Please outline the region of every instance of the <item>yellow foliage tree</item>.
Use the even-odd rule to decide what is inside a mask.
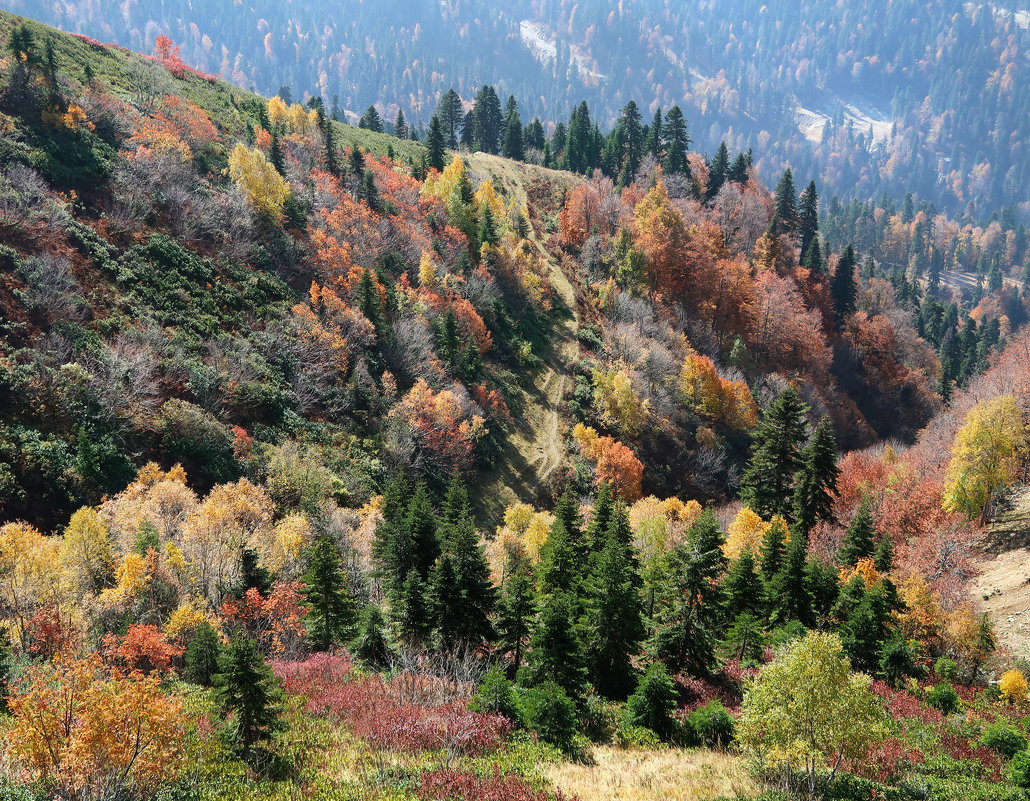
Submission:
[[[297,579],[303,571],[303,557],[308,548],[314,540],[314,532],[306,516],[302,513],[291,513],[282,518],[274,527],[262,526],[257,529],[250,545],[258,555],[261,566],[285,580]]]
[[[648,420],[650,410],[648,401],[640,399],[634,390],[629,372],[625,365],[620,364],[604,369],[598,368],[593,371],[594,403],[602,420],[608,425],[629,436],[638,434]]]
[[[229,173],[233,181],[240,189],[249,202],[260,212],[274,218],[278,218],[289,194],[289,187],[284,179],[267,159],[262,151],[256,148],[252,150],[241,143],[236,145],[229,157]]]
[[[108,528],[97,510],[91,507],[82,507],[73,514],[65,531],[63,541],[63,557],[64,563],[80,595],[99,592],[108,585],[113,575],[113,567],[116,561]]]
[[[279,96],[275,96],[268,101],[267,108],[267,113],[270,125],[274,128],[278,128],[288,123],[289,110],[285,102]]]
[[[20,640],[23,647],[27,647],[28,632],[25,625],[39,607],[46,605],[58,607],[65,601],[69,584],[62,557],[62,541],[56,537],[46,537],[33,527],[25,524],[10,523],[0,527],[0,602],[12,617],[11,631]]]
[[[880,580],[881,576],[880,572],[876,569],[873,558],[860,558],[854,567],[844,567],[839,570],[839,582],[841,586],[845,586],[857,575],[861,576],[867,590],[871,588]]]
[[[1025,675],[1019,669],[1010,669],[1003,674],[999,683],[999,689],[1003,697],[1013,704],[1022,705],[1026,703],[1028,699],[1028,684]]]
[[[952,448],[952,458],[948,466],[943,505],[945,511],[964,514],[971,519],[981,516],[986,506],[996,492],[1014,480],[1017,468],[1027,446],[1026,435],[1022,414],[1013,395],[1005,395],[977,403],[969,413],[965,424],[958,432]]]
[[[730,381],[719,376],[711,359],[692,352],[685,359],[681,369],[679,387],[688,405],[702,418],[724,424],[733,429],[744,430],[753,427],[757,421],[757,407],[747,385],[741,381]]]
[[[730,560],[736,560],[746,549],[755,554],[760,552],[763,540],[772,523],[764,520],[747,506],[743,506],[729,525],[727,531],[727,535],[722,548],[724,555]]]
[[[431,255],[427,251],[423,251],[420,258],[419,271],[419,279],[421,287],[431,287],[435,286],[437,277],[437,270],[435,262]]]

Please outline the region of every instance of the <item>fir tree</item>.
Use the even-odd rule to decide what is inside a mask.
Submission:
[[[532,122],[526,126],[523,137],[525,146],[542,152],[545,147],[545,136],[543,126],[539,118],[534,118]]]
[[[521,665],[525,645],[531,632],[533,618],[536,613],[535,597],[533,591],[533,578],[529,561],[521,552],[514,552],[509,557],[511,561],[510,573],[502,588],[498,609],[496,628],[500,647],[507,653],[511,655],[513,672],[517,672]]]
[[[364,171],[361,193],[361,197],[366,203],[372,211],[379,213],[383,212],[383,207],[379,192],[375,182],[374,176],[371,171]]]
[[[729,180],[743,185],[747,183],[749,179],[748,171],[752,164],[752,158],[750,149],[746,154],[742,153],[738,154],[730,170]]]
[[[286,168],[285,159],[278,134],[274,130],[271,134],[270,155],[270,161],[272,165],[281,176],[286,177]]]
[[[525,146],[523,140],[523,129],[517,103],[512,94],[507,101],[503,124],[502,143],[502,155],[506,158],[521,161],[525,158]]]
[[[319,122],[323,137],[323,144],[325,152],[325,157],[326,171],[333,176],[339,176],[339,168],[336,156],[336,151],[331,121],[320,107],[319,112]]]
[[[874,565],[879,572],[885,574],[893,570],[894,560],[893,542],[888,532],[881,537],[874,554]]]
[[[802,464],[797,476],[794,495],[794,518],[802,532],[807,534],[818,520],[828,521],[832,521],[834,499],[837,494],[837,483],[839,472],[837,465],[836,442],[829,418],[823,417],[801,455]]]
[[[852,246],[848,245],[841,257],[830,284],[830,291],[835,317],[838,327],[842,326],[847,317],[854,313],[856,306],[858,289],[855,274],[856,258]]]
[[[662,136],[664,127],[661,108],[660,107],[656,110],[651,124],[648,129],[648,133],[644,143],[645,151],[653,157],[657,162],[661,163],[664,153]]]
[[[755,558],[750,548],[746,548],[731,565],[722,584],[722,591],[727,617],[732,620],[745,613],[761,616],[764,605],[764,595],[762,578],[757,571]]]
[[[400,627],[401,635],[406,642],[412,645],[421,645],[427,642],[434,628],[438,611],[434,609],[434,601],[428,579],[422,579],[417,572],[413,571],[405,579],[397,606],[391,610]]]
[[[775,191],[775,212],[782,227],[782,231],[796,237],[798,233],[800,224],[797,195],[793,179],[792,171],[788,166],[783,173]]]
[[[863,595],[862,599],[852,611],[847,620],[842,638],[843,643],[855,670],[875,674],[879,668],[882,648],[887,635],[887,624],[889,617],[889,609],[879,585]]]
[[[666,146],[666,152],[662,165],[666,173],[690,175],[689,165],[687,161],[687,152],[691,141],[687,132],[686,122],[682,112],[678,106],[674,106],[668,113],[663,130],[663,136]]]
[[[790,621],[798,621],[807,626],[812,625],[812,597],[807,584],[806,560],[807,556],[807,537],[796,531],[787,547],[782,566],[770,584],[770,605],[773,610],[773,620],[781,624]]]
[[[439,117],[435,115],[431,119],[426,143],[428,151],[427,164],[429,168],[441,171],[444,169],[446,156],[443,132]]]
[[[453,149],[458,149],[458,132],[463,120],[464,114],[460,97],[452,87],[440,99],[435,116],[439,119],[443,133],[446,139],[446,147]]]
[[[729,176],[730,167],[728,149],[724,140],[720,145],[709,167],[709,182],[706,196],[708,200],[714,199]]]
[[[874,550],[874,530],[871,506],[868,500],[862,500],[850,524],[837,556],[838,561],[844,566],[855,566],[860,558],[872,557]]]
[[[361,148],[356,146],[352,146],[350,151],[349,168],[350,173],[354,176],[360,186],[364,176],[365,168],[364,154]]]
[[[620,184],[624,186],[631,182],[639,166],[644,144],[641,123],[641,115],[635,102],[631,99],[623,109],[617,125],[621,132],[621,140],[622,150],[620,154],[619,167],[621,171]]]
[[[453,562],[449,553],[444,553],[437,562],[431,577],[431,600],[433,623],[439,637],[441,648],[445,651],[450,651],[462,639],[461,634],[464,614],[461,593]]]
[[[750,612],[743,612],[734,618],[733,622],[727,632],[722,645],[721,652],[728,658],[736,659],[743,663],[758,664],[764,654],[765,642],[761,620]]]
[[[478,150],[492,154],[498,154],[503,122],[500,102],[496,92],[492,86],[484,85],[477,95],[473,109],[475,124],[475,145]]]
[[[476,146],[476,122],[474,109],[470,109],[464,116],[460,141],[461,146],[470,151],[474,150]]]
[[[594,503],[589,523],[585,531],[584,540],[588,552],[599,551],[604,548],[608,528],[615,510],[615,504],[610,485],[604,482],[598,490]]]
[[[496,246],[499,240],[499,236],[494,216],[488,204],[484,203],[479,217],[478,234],[477,238],[480,245],[487,245]]]
[[[343,643],[352,636],[357,614],[355,601],[350,591],[349,583],[343,569],[341,557],[337,546],[327,534],[322,534],[312,547],[302,590],[308,610],[307,621],[312,647],[317,651],[326,651],[335,645]]]
[[[807,256],[812,243],[817,240],[819,227],[818,214],[818,197],[815,182],[811,181],[801,195],[799,203],[799,225],[798,232],[800,243],[800,251],[803,257]]]
[[[779,571],[783,562],[787,532],[780,518],[776,518],[771,524],[764,534],[760,557],[761,572],[766,582],[770,582]]]
[[[350,652],[366,666],[372,669],[385,669],[389,664],[393,653],[386,638],[386,623],[379,606],[371,604],[362,611],[356,637],[352,641],[349,646]]]
[[[806,570],[806,581],[813,600],[813,613],[817,620],[824,621],[830,616],[839,597],[840,589],[838,574],[838,569],[833,565],[826,563],[814,556],[809,560]]]
[[[546,598],[531,640],[527,678],[530,685],[540,685],[551,680],[560,687],[573,699],[579,699],[585,690],[587,675],[586,658],[576,629],[572,606],[564,593],[556,592]]]
[[[378,133],[383,133],[383,125],[382,120],[375,106],[371,104],[359,121],[359,128],[366,129]]]
[[[184,659],[183,678],[192,683],[204,686],[211,686],[214,676],[219,672],[218,660],[221,653],[221,644],[218,634],[210,623],[204,621],[196,629],[187,647]]]
[[[263,740],[267,739],[281,726],[280,715],[281,692],[276,678],[251,639],[238,634],[218,659],[219,673],[214,676],[215,697],[226,715],[231,715],[233,736],[245,757],[249,756],[252,748]]]
[[[814,275],[824,274],[826,270],[826,266],[822,256],[822,251],[819,240],[818,235],[813,236],[810,243],[805,250],[802,265]]]
[[[803,463],[801,449],[806,440],[805,425],[808,408],[802,401],[796,389],[788,386],[773,402],[752,434],[752,454],[742,478],[741,495],[743,502],[762,517],[767,518],[774,514],[789,515],[792,497],[792,480]]]
[[[409,128],[407,124],[402,110],[398,109],[394,125],[394,136],[401,139],[407,139],[409,135]]]
[[[465,485],[455,478],[450,484],[441,517],[441,537],[453,567],[454,577],[454,591],[461,608],[461,615],[453,634],[454,640],[475,645],[492,638],[494,633],[489,618],[495,604],[495,594],[490,578],[490,571],[476,531]]]

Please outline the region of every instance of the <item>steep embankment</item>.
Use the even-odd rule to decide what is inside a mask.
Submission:
[[[1030,487],[1023,486],[1014,490],[996,514],[989,527],[989,534],[984,552],[978,564],[979,574],[973,585],[974,595],[982,600],[982,605],[994,622],[1000,646],[1008,650],[1016,657],[1030,657]]]
[[[579,320],[576,308],[576,292],[558,252],[548,248],[548,216],[555,214],[565,193],[582,180],[578,176],[512,161],[483,153],[477,153],[466,159],[471,172],[490,179],[501,194],[513,199],[527,210],[531,229],[530,240],[549,266],[548,278],[554,293],[555,320],[545,335],[546,344],[539,354],[539,364],[527,373],[523,382],[514,422],[497,466],[485,476],[478,502],[486,529],[499,522],[507,505],[515,501],[533,500],[539,487],[560,463],[562,456],[562,423],[560,409],[562,401],[570,387],[570,377],[578,355],[577,334]]]

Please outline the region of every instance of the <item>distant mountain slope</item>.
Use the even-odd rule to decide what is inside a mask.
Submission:
[[[831,192],[864,199],[910,192],[952,212],[968,209],[983,219],[1009,204],[1030,215],[1026,186],[1030,180],[1030,93],[1026,92],[1030,43],[1027,10],[1016,5],[990,6],[951,0],[879,0],[873,3],[814,2],[767,4],[757,0],[688,4],[644,0],[616,7],[594,0],[573,3],[469,0],[462,2],[253,2],[213,13],[209,2],[142,0],[133,2],[58,0],[50,4],[5,0],[0,5],[61,27],[149,52],[158,33],[172,36],[189,64],[269,95],[285,85],[297,96],[314,92],[355,114],[375,102],[390,121],[399,107],[409,119],[426,123],[441,93],[454,86],[467,102],[482,83],[497,84],[503,97],[513,92],[527,113],[551,122],[566,119],[574,104],[585,98],[606,125],[632,97],[648,111],[678,103],[687,111],[696,148],[712,153],[723,138],[735,149],[761,151],[757,166],[768,181],[789,162],[799,174],[817,177]]]

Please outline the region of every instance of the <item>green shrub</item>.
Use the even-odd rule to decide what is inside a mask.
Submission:
[[[1018,752],[1013,756],[1012,760],[1007,769],[1007,777],[1014,786],[1030,790],[1030,752],[1023,750]]]
[[[769,636],[769,644],[775,650],[783,647],[794,641],[802,638],[807,634],[808,630],[800,621],[793,620],[772,631]]]
[[[646,673],[640,678],[635,692],[629,698],[626,705],[627,721],[630,725],[649,728],[661,737],[666,738],[672,734],[674,723],[671,714],[676,704],[676,691],[675,686],[664,665],[659,661],[650,666]]]
[[[724,748],[734,740],[735,722],[733,718],[719,700],[713,700],[690,713],[687,720],[687,735],[694,743],[713,748]]]
[[[945,715],[949,715],[958,710],[960,700],[957,693],[949,682],[941,682],[927,694],[926,700],[929,705],[939,710]]]
[[[575,704],[568,696],[563,688],[553,681],[548,681],[534,688],[524,691],[522,706],[529,729],[537,734],[543,740],[569,753],[573,750],[578,729]]]
[[[982,745],[993,750],[1009,759],[1013,758],[1016,754],[1027,749],[1027,737],[1019,728],[1009,723],[997,722],[987,726],[980,740]]]
[[[609,701],[592,692],[585,697],[581,718],[582,729],[585,736],[591,741],[597,743],[610,743],[615,737],[621,724],[619,704]]]
[[[948,657],[942,656],[937,659],[934,665],[934,671],[939,677],[948,681],[953,681],[957,679],[958,671],[958,667],[956,662]]]
[[[501,714],[510,720],[517,726],[523,725],[523,713],[512,683],[507,677],[503,669],[495,666],[485,674],[470,705],[474,711]]]
[[[652,750],[661,745],[661,741],[652,729],[644,727],[625,724],[616,731],[615,743],[621,748],[635,748]]]

